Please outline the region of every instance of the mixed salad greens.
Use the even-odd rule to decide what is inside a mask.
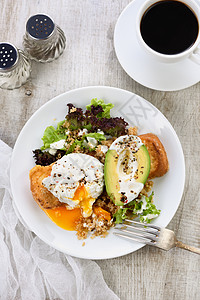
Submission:
[[[154,195],[153,191],[149,197],[142,195],[141,199],[136,199],[131,202],[125,207],[120,208],[114,215],[115,221],[116,224],[124,222],[123,221],[123,220],[130,216],[131,217],[137,217],[139,216],[140,221],[144,223],[149,223],[160,214],[160,212],[153,203],[153,193]]]
[[[43,165],[49,165],[65,155],[73,152],[78,145],[82,150],[87,149],[87,151],[94,151],[98,145],[102,145],[102,141],[113,137],[117,138],[117,137],[128,134],[128,124],[122,117],[110,117],[110,110],[115,106],[110,103],[105,104],[103,100],[99,100],[95,98],[91,100],[90,104],[86,106],[85,113],[82,108],[77,108],[72,104],[67,104],[68,108],[68,113],[65,118],[65,120],[59,122],[56,128],[53,126],[48,126],[45,130],[42,138],[43,144],[41,148],[33,151],[36,164]],[[130,217],[139,217],[140,221],[148,223],[154,218],[158,216],[160,212],[153,203],[153,191],[150,196],[139,195],[139,197],[126,205],[120,206],[114,216],[115,223],[122,223],[125,218]],[[52,155],[51,144],[64,140],[67,143],[63,143],[61,148],[58,147]],[[73,132],[76,132],[75,138],[72,138]],[[88,140],[92,141],[96,143],[88,143]],[[76,134],[82,132],[84,132],[84,134]],[[68,142],[68,148],[66,146]]]

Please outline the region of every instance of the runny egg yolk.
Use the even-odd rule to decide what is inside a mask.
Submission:
[[[67,209],[67,206],[63,206],[52,209],[44,209],[45,212],[50,219],[60,227],[66,230],[73,231],[71,230],[76,230],[76,225],[82,216],[90,216],[92,213],[92,205],[95,199],[91,198],[86,189],[84,185],[80,184],[76,190],[74,195],[73,200],[78,200],[80,208],[76,208],[72,209],[71,210]]]
[[[79,184],[78,188],[76,190],[74,195],[73,200],[78,200],[84,217],[87,217],[91,215],[92,213],[92,204],[94,203],[95,199],[91,197],[90,196],[87,190],[84,185],[85,184]]]
[[[80,208],[76,208],[72,210],[68,210],[65,205],[60,207],[52,209],[46,209],[44,210],[48,217],[55,223],[60,227],[66,230],[71,230],[69,231],[75,230],[76,226],[76,222],[81,218],[82,214],[81,215],[81,210]]]

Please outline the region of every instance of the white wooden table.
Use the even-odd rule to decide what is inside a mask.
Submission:
[[[0,138],[9,145],[13,147],[17,137],[24,124],[39,107],[55,96],[75,88],[92,85],[107,85],[129,90],[145,98],[157,107],[169,120],[178,134],[184,150],[186,165],[186,180],[185,189],[182,201],[178,210],[168,227],[174,230],[179,239],[189,244],[200,247],[200,177],[199,173],[200,163],[200,84],[178,92],[158,92],[144,87],[132,80],[122,69],[116,57],[113,46],[113,33],[115,24],[120,13],[130,1],[126,0],[43,0],[34,1],[20,0],[16,1],[8,0],[0,0],[0,40],[11,42],[22,49],[22,40],[26,21],[30,15],[43,12],[51,16],[64,31],[67,38],[67,47],[63,55],[58,60],[48,64],[42,64],[33,63],[32,79],[19,89],[11,91],[0,90]],[[196,300],[200,299],[200,256],[178,249],[174,249],[168,252],[146,246],[138,251],[123,257],[107,260],[97,261],[102,270],[105,280],[110,288],[123,300],[184,299]]]

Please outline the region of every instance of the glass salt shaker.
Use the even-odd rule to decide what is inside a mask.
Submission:
[[[29,58],[28,58],[22,50],[18,49],[13,45],[9,43],[0,43],[0,88],[7,89],[13,89],[18,88],[25,83],[30,76],[31,70],[31,66]]]
[[[23,43],[25,51],[27,52],[30,58],[36,61],[41,62],[50,62],[58,58],[63,52],[65,48],[66,44],[66,39],[64,33],[59,26],[57,26],[49,16],[42,14],[36,14],[38,15],[31,16],[28,20],[26,26],[26,34],[25,32]]]

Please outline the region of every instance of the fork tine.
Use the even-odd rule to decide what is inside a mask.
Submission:
[[[125,221],[135,224],[141,226],[143,226],[155,229],[159,231],[161,230],[161,228],[157,226],[156,225],[143,223],[136,221],[128,219],[125,219]]]
[[[134,230],[129,230],[128,230],[124,228],[119,228],[121,229],[115,228],[118,230],[122,232],[125,232],[131,235],[136,236],[140,238],[148,239],[148,240],[156,242],[158,239],[158,237],[153,235],[153,234],[150,233],[150,234],[142,232],[138,232],[132,231],[135,230],[135,229],[138,230],[136,228],[132,228]]]
[[[150,245],[154,245],[155,246],[158,240],[160,234],[161,228],[157,226],[148,224],[146,224],[139,222],[133,220],[125,219],[123,224],[121,224],[121,227],[115,227],[116,231],[117,230],[121,232],[114,232],[114,234],[121,237]]]
[[[154,229],[142,227],[136,226],[133,225],[135,224],[128,224],[126,221],[122,224],[129,228],[145,233],[149,233],[155,235],[156,237],[159,233],[159,231],[153,228]]]
[[[114,234],[123,238],[129,239],[140,243],[147,244],[153,246],[151,245],[155,245],[153,242],[149,241],[146,239],[140,238],[142,237],[138,238],[140,237],[135,237],[124,234],[114,232]]]

